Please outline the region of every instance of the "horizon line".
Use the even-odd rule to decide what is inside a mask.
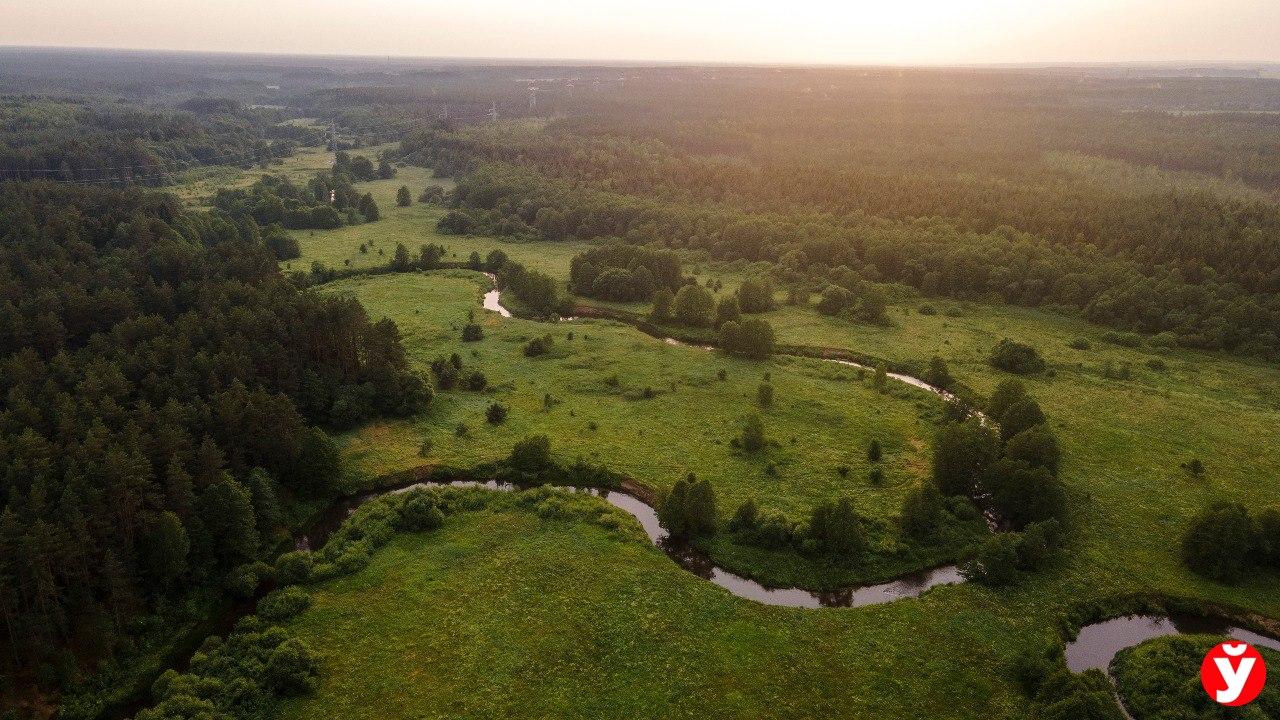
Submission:
[[[883,62],[847,62],[647,59],[453,55],[440,56],[393,53],[336,52],[298,52],[294,51],[203,49],[159,47],[129,47],[104,45],[10,44],[0,43],[0,50],[61,51],[96,51],[132,54],[160,54],[238,56],[288,58],[350,59],[392,61],[450,62],[477,64],[529,64],[579,66],[602,65],[644,67],[717,67],[821,69],[850,68],[907,69],[1019,69],[1139,67],[1154,68],[1188,68],[1192,67],[1251,68],[1280,67],[1280,58],[1272,60],[1240,59],[1194,60],[1149,59],[1139,60],[1031,60],[975,62],[925,62],[905,63]]]

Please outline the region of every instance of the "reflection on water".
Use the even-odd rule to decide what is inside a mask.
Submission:
[[[1117,618],[1086,626],[1066,649],[1067,666],[1074,672],[1097,669],[1107,672],[1113,659],[1120,651],[1155,638],[1179,634],[1202,634],[1222,636],[1247,642],[1253,645],[1280,650],[1280,641],[1230,624],[1223,620],[1184,614],[1173,613],[1167,616],[1139,615]]]
[[[769,605],[800,608],[855,607],[890,602],[894,600],[918,596],[935,586],[957,583],[963,580],[957,567],[952,565],[917,572],[883,584],[818,592],[795,588],[768,588],[755,581],[737,575],[714,565],[706,554],[686,543],[672,540],[661,526],[655,508],[625,492],[582,488],[560,487],[566,491],[587,493],[598,496],[635,517],[650,540],[684,569],[740,597]],[[298,550],[318,549],[362,503],[379,495],[371,494],[336,504],[296,543]],[[491,481],[455,481],[444,483],[421,483],[390,491],[396,494],[433,486],[476,487],[499,491],[514,491],[520,489],[514,484]]]

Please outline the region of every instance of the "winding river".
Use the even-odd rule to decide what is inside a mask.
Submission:
[[[930,588],[962,581],[962,576],[954,565],[916,572],[887,583],[819,592],[795,588],[770,588],[716,566],[703,552],[685,543],[673,540],[661,526],[655,508],[626,491],[559,486],[562,490],[592,494],[633,516],[639,523],[650,540],[684,569],[727,590],[736,596],[769,605],[797,608],[858,607],[918,596]],[[383,494],[371,493],[335,505],[304,535],[297,539],[297,549],[318,549],[358,506]],[[434,486],[475,487],[504,492],[521,490],[517,485],[492,481],[457,481],[434,483],[418,483],[386,492],[397,493]]]
[[[633,496],[616,492],[601,493],[607,501],[629,512],[639,520],[652,541],[684,568],[728,590],[735,595],[771,605],[808,608],[827,607],[855,607],[887,602],[906,597],[916,597],[930,588],[964,581],[955,564],[918,572],[884,584],[819,593],[793,588],[771,589],[715,566],[702,554],[692,548],[673,545],[658,524],[656,511]],[[1143,615],[1115,618],[1086,626],[1066,648],[1067,665],[1074,673],[1096,668],[1106,672],[1117,652],[1154,638],[1183,633],[1201,633],[1225,636],[1280,651],[1280,641],[1230,624],[1222,620],[1175,613],[1167,616]],[[890,379],[930,392],[946,400],[954,400],[955,396],[914,376],[898,373],[886,373]],[[502,304],[495,276],[489,275],[496,285],[483,296],[483,307],[504,317],[513,316]],[[870,371],[872,367],[847,360],[826,358],[822,361]],[[663,337],[667,344],[711,351],[714,347],[690,344],[670,337]],[[974,412],[984,422],[988,421],[984,414]]]

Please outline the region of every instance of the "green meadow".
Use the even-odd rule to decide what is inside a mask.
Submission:
[[[401,536],[376,554],[370,568],[319,587],[315,605],[291,624],[324,657],[318,693],[289,703],[284,717],[737,717],[1026,717],[1027,701],[1009,677],[1021,648],[1056,641],[1062,617],[1074,608],[1132,595],[1170,595],[1280,617],[1280,578],[1260,574],[1231,587],[1194,576],[1177,559],[1179,537],[1193,515],[1211,502],[1229,498],[1260,509],[1280,499],[1280,461],[1272,448],[1280,417],[1280,371],[1264,364],[1216,354],[1115,345],[1099,327],[1049,312],[990,304],[914,298],[891,304],[887,328],[820,316],[810,307],[783,306],[765,315],[783,343],[848,349],[900,365],[944,357],[956,378],[983,395],[1008,376],[985,363],[992,346],[1005,336],[1037,347],[1052,372],[1025,382],[1047,412],[1066,453],[1062,476],[1070,492],[1069,553],[1050,568],[1000,591],[969,584],[934,589],[922,598],[860,609],[805,611],[766,607],[736,597],[682,570],[646,542],[588,525],[505,510],[453,517],[432,536]],[[882,393],[851,369],[788,356],[755,363],[661,342],[621,323],[597,320],[542,324],[481,310],[489,281],[477,272],[448,270],[352,277],[316,289],[359,297],[371,316],[395,319],[415,368],[454,353],[488,380],[485,391],[442,391],[426,415],[361,427],[341,437],[354,484],[422,464],[466,466],[503,457],[522,436],[546,433],[558,459],[597,461],[661,490],[690,471],[714,483],[722,521],[748,496],[799,521],[819,500],[849,495],[868,516],[886,522],[896,515],[904,493],[929,472],[931,438],[941,404],[929,394],[895,383]],[[384,211],[380,223],[297,235],[304,255],[292,267],[383,265],[397,244],[443,243],[456,258],[497,249],[531,267],[566,279],[569,259],[584,246],[438,235],[439,206],[394,207],[395,188],[433,183],[424,169],[402,168],[398,179],[367,184]],[[730,445],[745,416],[759,412],[772,445],[760,457],[745,456]],[[728,292],[744,276],[743,268],[694,260],[701,278],[719,277]],[[872,437],[885,445],[885,483],[872,485],[865,450]],[[525,341],[545,334],[555,341],[551,353],[530,359],[521,352]],[[484,340],[464,344],[459,333],[471,312],[484,329]],[[488,425],[484,411],[494,401],[511,408],[505,424]],[[774,389],[774,404],[760,408],[755,392],[767,376]],[[1193,457],[1205,462],[1203,477],[1181,469]],[[820,576],[818,568],[791,569],[798,579]]]
[[[315,694],[286,703],[282,718],[663,718],[934,717],[1013,718],[1022,716],[1017,692],[999,670],[1023,623],[985,592],[966,587],[942,588],[919,600],[849,611],[807,611],[764,606],[738,598],[678,568],[635,529],[626,535],[583,522],[547,519],[528,512],[485,511],[454,516],[430,535],[400,535],[376,554],[369,568],[317,588],[313,605],[288,626],[320,653],[322,672]]]

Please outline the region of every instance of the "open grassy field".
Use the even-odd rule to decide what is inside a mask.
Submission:
[[[456,390],[441,394],[425,417],[367,426],[347,436],[347,449],[356,469],[366,475],[377,475],[423,463],[418,451],[424,438],[432,443],[428,460],[462,467],[505,456],[518,439],[539,432],[551,437],[554,452],[568,462],[579,456],[631,475],[653,487],[664,488],[691,471],[715,484],[725,517],[750,494],[764,506],[802,517],[814,503],[838,495],[853,496],[867,513],[883,518],[896,513],[903,493],[927,473],[931,418],[940,404],[929,394],[898,385],[881,394],[854,370],[808,360],[782,357],[766,362],[751,362],[693,348],[673,347],[620,323],[597,321],[545,324],[479,311],[479,297],[489,287],[485,277],[465,270],[349,278],[323,287],[325,292],[350,293],[361,300],[373,317],[392,317],[400,328],[413,363],[425,371],[432,359],[459,352],[467,368],[483,371],[491,388],[482,394]],[[745,455],[730,446],[748,413],[760,413],[774,446],[758,456]],[[883,487],[871,486],[865,450],[873,437],[885,448]],[[476,310],[487,334],[482,342],[462,343],[459,332],[470,310]],[[556,345],[550,354],[532,359],[521,354],[524,341],[550,333]],[[512,408],[508,422],[495,426],[485,423],[485,407],[496,401]],[[757,403],[757,389],[768,374],[775,398],[767,409]],[[455,434],[460,423],[471,429],[465,438]],[[837,473],[839,466],[849,467],[848,478]]]
[[[998,669],[1027,622],[1003,610],[988,593],[969,587],[939,588],[920,600],[850,611],[806,611],[769,607],[738,599],[678,568],[635,530],[629,537],[585,523],[543,519],[531,513],[503,511],[451,515],[444,528],[428,536],[399,536],[377,554],[367,569],[319,588],[313,606],[289,626],[322,655],[322,674],[316,694],[286,704],[282,718],[700,718],[907,717],[1022,718],[1022,699]]]

